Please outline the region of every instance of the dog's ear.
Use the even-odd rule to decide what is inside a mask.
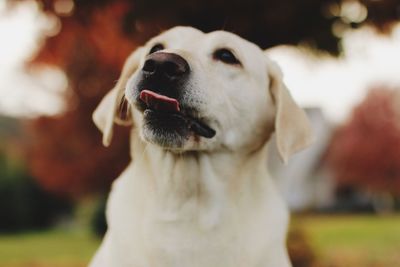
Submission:
[[[141,56],[144,48],[137,48],[126,60],[119,79],[114,88],[109,92],[106,95],[102,100],[93,113],[92,117],[95,124],[103,133],[103,144],[107,147],[111,143],[114,123],[122,125],[132,125],[132,116],[130,108],[126,101],[124,94],[126,84],[131,75],[135,72],[139,65]]]
[[[270,59],[267,59],[268,63],[267,65],[270,82],[269,89],[276,107],[275,122],[275,129],[277,148],[281,158],[284,163],[287,163],[289,157],[296,152],[310,145],[312,141],[312,131],[310,123],[306,114],[295,102],[283,81],[283,75],[278,65]]]

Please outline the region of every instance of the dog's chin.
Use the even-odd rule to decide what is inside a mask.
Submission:
[[[149,109],[146,109],[143,114],[143,122],[142,135],[144,139],[148,142],[159,146],[165,149],[172,150],[182,150],[192,134],[186,118],[178,113],[169,113],[161,112]]]

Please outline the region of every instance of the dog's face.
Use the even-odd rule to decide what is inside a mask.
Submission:
[[[206,150],[227,149],[233,151],[240,149],[255,149],[265,142],[274,129],[286,140],[280,146],[278,137],[278,148],[282,155],[297,150],[309,142],[309,127],[303,111],[294,103],[282,82],[282,78],[278,66],[270,61],[259,47],[231,33],[219,31],[206,34],[198,30],[187,27],[176,27],[152,39],[144,46],[134,51],[125,64],[121,77],[116,86],[102,102],[94,115],[95,123],[106,133],[105,143],[110,141],[112,126],[108,120],[118,120],[119,103],[124,95],[129,104],[129,119],[139,129],[142,140],[172,151]]]
[[[150,40],[143,48],[139,68],[131,76],[125,88],[125,95],[130,104],[136,107],[134,111],[134,121],[141,131],[141,136],[147,141],[161,146],[168,149],[179,150],[195,150],[214,149],[219,146],[224,146],[229,148],[241,146],[257,140],[254,135],[266,135],[266,124],[271,124],[274,110],[270,95],[267,89],[269,81],[264,60],[263,52],[256,46],[228,32],[213,32],[209,34],[205,34],[195,29],[178,27],[168,31]]]

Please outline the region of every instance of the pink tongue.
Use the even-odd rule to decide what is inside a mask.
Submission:
[[[146,105],[156,110],[169,111],[176,111],[176,112],[180,111],[179,103],[176,99],[161,95],[149,90],[144,90],[140,92],[140,98],[144,103],[145,101]]]

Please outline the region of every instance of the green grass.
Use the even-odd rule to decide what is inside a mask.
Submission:
[[[365,267],[374,266],[397,267],[400,266],[400,216],[300,216],[293,219],[294,226],[305,230],[307,236],[319,259],[323,266],[357,267],[361,266]]]
[[[17,235],[0,235],[0,267],[56,267],[77,267],[86,266],[91,257],[98,246],[100,241],[91,236],[88,232],[80,231],[70,231],[52,230],[54,231],[39,232]]]
[[[369,216],[311,216],[297,216],[293,218],[293,226],[304,230],[313,249],[317,256],[318,266],[331,267],[400,267],[400,216],[387,216],[383,217]],[[93,255],[100,242],[86,231],[70,230],[54,230],[50,231],[39,232],[17,235],[0,235],[0,267],[85,267]]]

